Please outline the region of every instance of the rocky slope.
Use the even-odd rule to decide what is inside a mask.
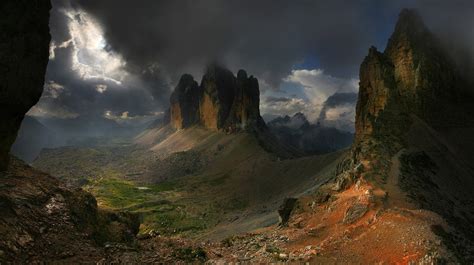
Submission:
[[[83,260],[81,256],[95,255],[99,256],[104,254],[105,249],[100,246],[107,242],[114,242],[131,243],[138,231],[139,221],[138,216],[125,213],[116,213],[99,210],[95,199],[92,195],[81,190],[66,187],[64,183],[49,175],[29,167],[19,160],[12,158],[8,169],[0,174],[0,210],[2,214],[0,220],[0,231],[2,235],[0,242],[0,262],[5,261],[19,263],[42,262],[49,261],[78,262],[77,258]]]
[[[306,154],[319,154],[332,152],[351,146],[353,139],[353,134],[348,132],[341,131],[335,128],[322,126],[319,124],[310,124],[303,113],[297,113],[291,117],[287,116],[283,117],[279,117],[267,123],[267,125],[272,134],[276,136],[279,141],[300,150]]]
[[[51,7],[50,1],[46,0],[37,1],[33,4],[27,0],[6,0],[0,6],[1,17],[0,22],[2,30],[0,52],[0,129],[0,171],[7,167],[10,147],[14,142],[22,121],[25,114],[39,99],[43,90],[44,78],[48,61],[50,36],[49,31],[49,11]]]
[[[244,70],[239,70],[236,78],[232,72],[216,64],[210,64],[202,79],[200,87],[193,77],[187,74],[183,75],[171,96],[170,103],[170,123],[173,128],[180,129],[186,128],[196,125],[200,125],[208,129],[216,131],[222,130],[229,132],[233,132],[246,129],[252,127],[261,126],[263,122],[259,112],[259,88],[257,79],[252,76],[248,77]]]
[[[471,263],[474,259],[474,234],[469,224],[474,221],[474,199],[472,195],[474,187],[471,150],[473,119],[473,106],[468,104],[472,97],[462,75],[457,72],[455,64],[433,34],[428,30],[415,10],[403,10],[385,51],[381,53],[372,46],[360,69],[360,85],[356,119],[356,138],[349,155],[334,171],[334,179],[320,187],[311,195],[300,197],[289,221],[290,240],[289,249],[301,250],[300,244],[308,244],[314,251],[313,262],[326,262],[330,260],[345,263],[374,263],[382,261],[393,263],[425,262],[432,263]],[[450,138],[455,131],[458,135],[456,140]]]

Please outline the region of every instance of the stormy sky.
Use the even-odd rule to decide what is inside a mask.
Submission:
[[[474,42],[474,2],[470,1],[405,0],[393,1],[363,0],[356,1],[280,0],[140,0],[136,1],[116,0],[53,0],[50,23],[52,39],[44,93],[38,105],[30,111],[30,115],[60,119],[75,119],[79,117],[104,118],[123,124],[148,122],[160,116],[167,107],[170,93],[182,73],[191,73],[199,83],[206,64],[215,61],[225,65],[235,73],[242,68],[259,79],[261,90],[261,113],[269,116],[291,114],[302,111],[313,123],[323,118],[330,124],[349,130],[354,119],[355,95],[358,89],[358,69],[371,44],[383,50],[392,31],[400,10],[405,7],[418,9],[428,26],[441,37],[460,61],[472,62]]]

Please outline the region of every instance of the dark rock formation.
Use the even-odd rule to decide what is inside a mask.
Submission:
[[[236,81],[235,95],[233,103],[225,126],[226,128],[235,129],[234,127],[241,128],[245,128],[249,126],[257,126],[257,123],[262,121],[261,120],[259,109],[259,100],[260,98],[258,80],[252,76],[247,77],[247,73],[243,70],[239,70]]]
[[[211,64],[206,71],[199,87],[190,74],[186,74],[182,76],[178,85],[172,94],[170,101],[170,122],[171,126],[177,129],[187,128],[193,125],[200,125],[212,130],[223,130],[229,132],[237,131],[253,127],[261,126],[264,122],[260,116],[259,107],[259,88],[257,79],[252,76],[248,77],[244,70],[240,70],[235,78],[232,72],[216,64]]]
[[[287,225],[290,218],[292,212],[297,204],[297,201],[299,201],[295,198],[286,198],[281,206],[279,207],[278,212],[280,219],[280,224],[281,226],[285,226]]]
[[[407,125],[407,114],[416,115],[433,126],[445,126],[463,120],[467,116],[463,110],[459,110],[459,105],[465,105],[472,97],[467,91],[465,82],[457,70],[456,66],[438,40],[427,28],[416,11],[404,9],[401,13],[393,33],[384,52],[380,53],[374,47],[370,48],[369,53],[362,64],[360,70],[360,83],[359,98],[356,113],[356,139],[359,141],[372,134],[381,135],[401,133]]]
[[[44,78],[48,61],[50,36],[49,29],[49,12],[51,5],[49,0],[4,0],[0,5],[0,25],[1,31],[0,44],[0,170],[5,170],[8,163],[8,154],[11,146],[15,140],[19,128],[25,114],[39,99],[43,90]]]
[[[236,80],[233,74],[228,70],[216,65],[210,65],[202,79],[201,86],[203,90],[203,95],[200,101],[200,122],[204,127],[215,130],[222,129],[229,115],[235,97],[236,87]]]

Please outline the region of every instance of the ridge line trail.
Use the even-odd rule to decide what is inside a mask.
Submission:
[[[386,206],[391,207],[404,208],[411,209],[414,207],[406,199],[406,195],[404,191],[402,191],[399,185],[400,177],[400,157],[406,149],[402,149],[396,154],[392,157],[391,162],[391,166],[386,183],[383,187],[387,193],[387,201]]]

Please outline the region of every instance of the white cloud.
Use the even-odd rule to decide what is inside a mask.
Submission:
[[[300,70],[292,70],[291,74],[284,79],[283,81],[297,84],[302,86],[306,95],[311,102],[316,105],[320,105],[330,96],[337,92],[358,92],[358,80],[354,79],[344,79],[338,78],[325,74],[323,69],[314,69],[310,70],[302,69]]]
[[[305,104],[301,105],[301,110],[308,118],[312,122],[316,121],[322,109],[324,103],[329,97],[335,93],[352,92],[358,92],[358,79],[345,79],[334,77],[325,73],[323,69],[302,69],[298,70],[292,70],[291,74],[282,80],[287,84],[300,86],[305,99]],[[292,115],[294,113],[287,113],[288,115]],[[337,113],[331,113],[335,115]],[[350,108],[354,106],[349,106]]]
[[[140,115],[130,116],[130,115],[129,111],[125,111],[117,114],[109,110],[107,110],[106,112],[105,110],[103,117],[107,119],[113,120],[119,124],[126,125],[142,125],[150,122],[155,120],[159,117],[163,116],[164,112],[151,112],[146,115]]]
[[[298,112],[302,112],[308,117],[315,118],[319,113],[319,108],[315,107],[312,103],[306,100],[301,98],[293,97],[288,98],[284,97],[277,98],[272,96],[261,99],[260,110],[262,114],[269,114],[281,116],[288,115],[292,116],[294,114]]]
[[[126,64],[120,55],[106,49],[108,44],[105,39],[103,30],[97,22],[90,16],[84,12],[72,10],[63,10],[63,13],[69,18],[68,27],[71,39],[59,45],[52,43],[50,49],[50,58],[55,59],[55,50],[58,48],[65,48],[71,45],[73,49],[72,56],[72,68],[82,79],[96,79],[113,82],[117,84],[121,84],[123,80],[128,74],[124,69]]]
[[[103,84],[100,84],[96,85],[96,91],[102,94],[103,93],[107,90],[107,85]]]
[[[347,119],[350,121],[355,122],[355,106],[353,105],[345,105],[341,106],[337,106],[332,108],[328,108],[326,111],[326,115],[325,120],[330,120],[330,121],[334,120],[343,119]]]
[[[59,97],[64,91],[64,86],[51,80],[44,84],[44,93],[43,97],[49,98],[48,97],[55,99]]]

